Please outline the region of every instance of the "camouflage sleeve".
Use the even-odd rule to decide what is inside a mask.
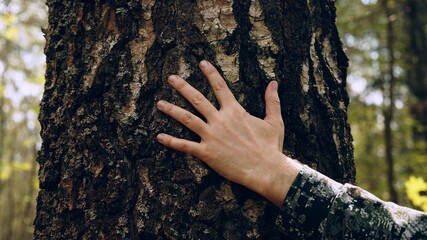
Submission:
[[[308,167],[304,166],[293,183],[281,208],[276,222],[280,230],[291,237],[297,239],[427,239],[427,214],[388,202],[384,202],[368,192],[358,187],[348,184],[342,185]]]

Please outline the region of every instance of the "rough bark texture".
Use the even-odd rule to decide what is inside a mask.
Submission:
[[[244,188],[226,181],[195,158],[164,148],[154,138],[159,131],[191,139],[199,138],[181,125],[157,111],[155,106],[156,100],[165,99],[190,109],[190,105],[165,82],[168,74],[177,73],[184,77],[211,100],[215,101],[213,93],[197,68],[198,62],[203,59],[210,60],[220,69],[239,102],[253,115],[264,117],[264,90],[270,80],[278,79],[286,130],[285,152],[341,182],[354,182],[353,152],[346,110],[349,100],[345,89],[347,61],[335,25],[335,10],[333,1],[275,1],[271,0],[233,1],[229,0],[159,1],[147,0],[71,1],[49,0],[49,25],[46,31],[47,78],[40,116],[43,144],[38,156],[40,187],[35,225],[35,239],[285,239],[274,227],[277,208],[263,198]]]

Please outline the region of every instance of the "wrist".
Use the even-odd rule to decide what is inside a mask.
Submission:
[[[267,162],[271,163],[271,166],[263,174],[259,179],[261,179],[259,189],[257,192],[272,202],[277,206],[280,207],[286,197],[288,192],[300,170],[302,169],[302,165],[296,161],[288,157],[282,153],[278,152],[280,154],[275,154]]]

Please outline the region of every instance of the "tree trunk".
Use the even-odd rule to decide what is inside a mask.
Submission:
[[[415,99],[411,104],[411,112],[415,121],[418,124],[413,128],[414,139],[417,144],[417,150],[421,150],[421,154],[425,155],[427,151],[427,69],[427,7],[423,0],[404,0],[406,27],[406,32],[408,39],[406,43],[405,60],[408,64],[405,66],[406,78],[409,89]]]
[[[381,5],[383,9],[387,23],[386,38],[387,60],[387,71],[383,75],[383,88],[382,86],[384,97],[383,109],[384,121],[384,132],[385,154],[385,158],[387,169],[387,184],[390,197],[390,201],[398,203],[398,198],[397,191],[395,187],[395,173],[394,169],[393,146],[392,124],[393,120],[395,100],[395,90],[396,78],[394,72],[395,65],[394,42],[394,33],[393,26],[394,16],[387,0],[382,0]]]
[[[49,27],[45,30],[47,63],[46,82],[40,116],[43,144],[38,156],[40,188],[35,223],[35,239],[285,239],[275,228],[276,207],[251,191],[225,180],[196,158],[162,147],[155,139],[156,133],[163,132],[194,140],[199,138],[180,124],[156,110],[155,102],[164,99],[193,110],[190,105],[166,83],[167,75],[175,73],[181,75],[214,102],[214,94],[196,66],[200,60],[207,59],[219,68],[239,102],[253,115],[264,118],[264,90],[270,79],[278,80],[284,118],[286,122],[285,152],[341,182],[354,182],[355,173],[353,159],[352,139],[347,119],[346,67],[347,62],[335,25],[335,8],[332,1],[274,1],[270,0],[236,1],[227,0],[165,1],[142,0],[120,1],[71,1],[49,0]]]

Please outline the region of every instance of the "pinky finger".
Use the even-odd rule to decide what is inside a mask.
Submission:
[[[157,139],[159,142],[167,147],[171,148],[175,150],[179,151],[195,156],[197,156],[200,151],[200,143],[195,142],[184,139],[174,137],[167,134],[161,133],[157,135]]]

